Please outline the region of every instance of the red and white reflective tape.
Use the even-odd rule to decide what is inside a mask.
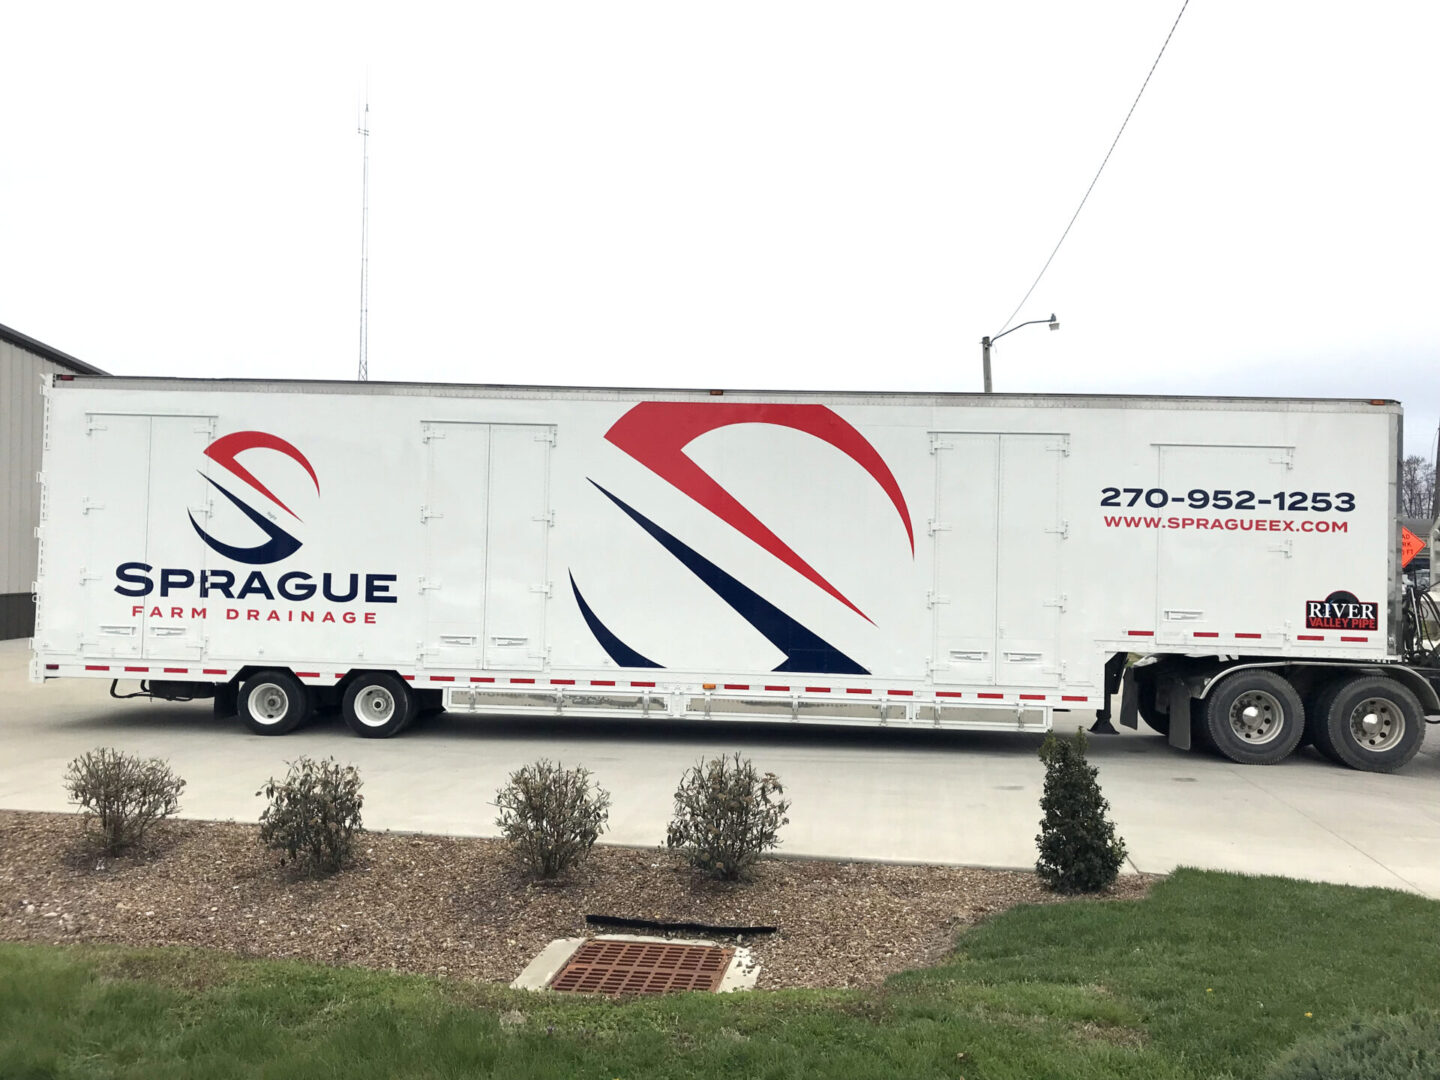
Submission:
[[[528,676],[501,677],[472,675],[419,675],[411,673],[400,676],[407,682],[425,681],[444,684],[467,681],[471,684],[489,684],[506,683],[519,686],[569,686],[610,687],[625,686],[638,689],[655,689],[656,681],[600,679],[553,678],[546,680]],[[926,696],[926,691],[912,689],[805,685],[718,683],[726,691],[904,697]],[[967,698],[1002,703],[1010,696],[1011,701],[1081,703],[1091,700],[1085,695],[986,692],[974,691],[934,691],[935,697],[950,700]],[[139,665],[84,664],[83,669],[88,672],[122,672],[128,674],[192,674],[227,677],[231,675],[231,668],[188,668]],[[338,682],[348,677],[349,672],[336,672],[330,675],[315,671],[295,671],[296,677],[305,680],[333,679]],[[45,664],[45,671],[60,671],[62,664]]]

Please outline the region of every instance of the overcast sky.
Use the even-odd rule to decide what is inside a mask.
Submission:
[[[796,388],[979,390],[981,335],[998,332],[1039,271],[1093,176],[1180,8],[1180,0],[986,3],[582,3],[161,5],[11,4],[0,71],[0,322],[117,374],[353,378],[357,360],[362,145],[355,126],[368,72],[371,133],[371,379]],[[1432,1],[1192,0],[1118,148],[1064,247],[1017,320],[1059,316],[1059,333],[1028,326],[996,346],[998,390],[1391,397],[1405,401],[1408,450],[1432,453],[1440,394],[1436,196],[1439,6]]]

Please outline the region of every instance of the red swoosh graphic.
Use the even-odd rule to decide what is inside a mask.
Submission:
[[[686,446],[699,436],[722,427],[744,423],[772,424],[807,433],[828,443],[858,463],[885,490],[905,526],[914,557],[914,534],[906,503],[893,474],[873,446],[856,429],[826,406],[809,404],[646,402],[634,406],[610,428],[606,439],[867,620],[874,622],[683,452]]]
[[[263,448],[276,450],[293,459],[306,470],[319,493],[318,477],[303,453],[287,441],[271,434],[257,431],[241,431],[222,436],[205,449],[205,454],[259,491],[297,520],[301,520],[296,514],[243,466],[236,461],[236,456],[245,450]]]

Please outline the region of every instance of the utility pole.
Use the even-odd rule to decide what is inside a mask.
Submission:
[[[1437,426],[1435,461],[1435,470],[1432,474],[1432,495],[1430,512],[1432,521],[1428,538],[1430,556],[1430,580],[1433,587],[1440,579],[1440,572],[1435,554],[1440,541],[1440,425]]]
[[[368,139],[369,135],[368,120],[368,93],[367,89],[362,123],[356,129],[362,136],[363,149],[362,186],[361,270],[358,377],[359,381],[368,381]]]
[[[1435,470],[1432,476],[1432,486],[1431,515],[1432,519],[1440,519],[1440,426],[1437,426],[1437,432],[1436,451],[1434,464]],[[1432,525],[1432,539],[1435,535],[1437,530],[1435,525]],[[1436,524],[1440,526],[1440,520],[1436,520]]]
[[[1054,313],[1048,319],[1032,320],[1018,324],[1003,331],[993,337],[989,336],[982,337],[983,389],[985,394],[992,394],[991,357],[991,348],[994,342],[1007,335],[1025,326],[1042,323],[1046,323],[1052,331],[1059,329],[1059,323]]]

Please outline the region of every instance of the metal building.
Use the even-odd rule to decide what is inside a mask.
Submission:
[[[37,549],[34,531],[39,519],[40,490],[35,478],[41,466],[44,412],[41,391],[43,380],[53,373],[106,374],[95,367],[0,324],[0,640],[30,636],[35,622],[31,588],[36,576]]]

